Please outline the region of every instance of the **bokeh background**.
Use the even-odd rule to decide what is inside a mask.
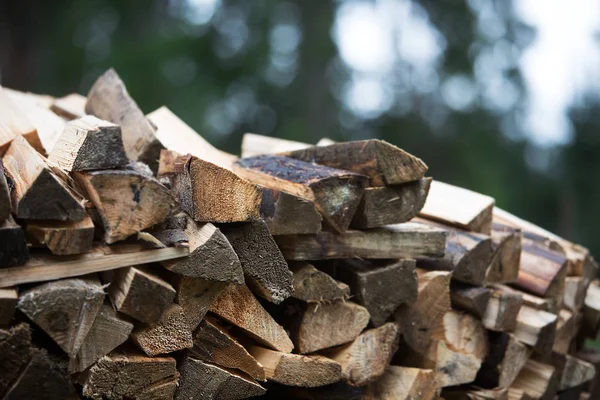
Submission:
[[[600,136],[598,131],[600,124],[600,4],[597,0],[416,0],[349,1],[202,0],[104,0],[82,1],[48,0],[0,0],[0,83],[11,88],[59,96],[72,92],[86,94],[94,80],[107,68],[114,66],[143,110],[149,112],[164,104],[216,146],[238,154],[242,133],[251,132],[308,142],[327,137],[337,140],[382,138],[426,160],[432,177],[491,195],[501,207],[591,248],[593,253],[600,256]]]

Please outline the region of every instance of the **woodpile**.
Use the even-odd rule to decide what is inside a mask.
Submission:
[[[596,339],[600,331],[600,283],[594,280],[597,266],[588,250],[496,207],[493,198],[426,177],[427,165],[420,159],[384,141],[368,140],[340,143],[325,140],[315,145],[246,134],[241,158],[216,149],[165,107],[144,115],[113,69],[100,76],[86,97],[74,94],[59,98],[0,89],[0,399],[240,399],[253,397],[309,399],[512,399],[597,398],[600,394],[600,378],[594,377],[600,353],[585,347],[585,339]]]

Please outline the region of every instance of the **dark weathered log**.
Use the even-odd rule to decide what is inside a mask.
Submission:
[[[228,284],[224,282],[214,281],[210,281],[199,278],[192,278],[183,276],[179,276],[174,279],[174,285],[177,290],[176,301],[183,309],[190,331],[194,331],[207,313],[215,299],[225,290]]]
[[[326,273],[317,269],[313,265],[303,262],[291,263],[290,268],[293,273],[293,280],[294,290],[291,296],[297,299],[308,302],[325,302],[346,299],[350,296],[350,288],[347,284],[337,281]]]
[[[86,215],[83,220],[74,222],[68,221],[37,221],[27,222],[26,229],[27,234],[40,244],[45,246],[55,255],[70,255],[86,253],[92,248],[94,236],[94,225],[89,215]]]
[[[0,157],[0,221],[6,220],[10,215],[12,207],[11,203],[11,199],[10,190],[6,178],[2,161]]]
[[[528,306],[522,306],[517,317],[517,325],[514,334],[518,340],[534,348],[534,351],[543,357],[549,355],[552,351],[557,323],[557,316],[553,314],[543,311],[534,309]]]
[[[0,327],[8,326],[14,315],[18,298],[18,293],[16,287],[10,288],[0,288]]]
[[[307,234],[318,233],[321,229],[323,219],[312,202],[286,192],[279,190],[262,187],[262,198],[260,210],[261,217],[264,219],[272,235]]]
[[[0,329],[0,397],[4,399],[7,392],[30,361],[32,349],[30,327],[26,323],[21,323],[8,329]]]
[[[11,215],[5,220],[0,222],[0,267],[6,267],[25,264],[29,259],[29,252],[23,229],[15,222]]]
[[[192,334],[183,309],[177,304],[171,304],[162,314],[159,320],[153,324],[137,328],[132,332],[131,337],[134,343],[148,355],[153,356],[169,353],[193,347]]]
[[[451,303],[453,308],[461,309],[469,312],[477,317],[482,318],[485,314],[491,294],[491,290],[487,288],[472,286],[454,280],[451,284],[450,294],[451,296]]]
[[[523,304],[523,297],[517,293],[493,289],[485,312],[482,318],[482,321],[486,329],[494,331],[511,332],[515,330],[517,326],[517,316]]]
[[[490,389],[498,387],[505,388],[509,388],[531,355],[531,350],[525,345],[518,341],[516,337],[511,334],[500,332],[493,332],[488,332],[489,346],[488,353],[483,362],[475,380],[474,384],[480,387]]]

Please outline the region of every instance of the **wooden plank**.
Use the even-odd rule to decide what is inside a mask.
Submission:
[[[30,145],[40,152],[45,152],[43,148],[36,129],[27,118],[23,112],[8,95],[6,90],[0,86],[0,156],[4,153],[12,141],[17,137],[21,135],[28,141]]]
[[[251,157],[266,154],[275,154],[283,152],[286,152],[303,149],[313,146],[311,144],[284,139],[249,133],[245,133],[242,138],[241,149],[241,154],[243,158]]]
[[[18,299],[18,293],[16,287],[10,288],[0,288],[0,327],[7,326],[9,325],[13,317],[15,312]]]
[[[513,383],[512,388],[519,389],[535,399],[553,399],[558,388],[559,382],[556,378],[555,368],[550,365],[539,362],[529,359]]]
[[[451,304],[453,308],[460,309],[467,311],[480,318],[484,317],[492,291],[488,288],[484,288],[465,284],[454,280],[451,284],[450,294],[451,298]]]
[[[350,298],[350,288],[347,284],[337,281],[326,273],[317,269],[311,264],[303,262],[299,262],[290,264],[290,268],[293,273],[293,283],[294,289],[291,297],[308,302],[328,302]]]
[[[382,376],[375,382],[368,385],[363,400],[386,400],[409,399],[434,400],[438,398],[438,390],[436,384],[434,371],[429,369],[422,369],[390,365]]]
[[[493,289],[485,312],[482,318],[482,322],[487,329],[492,331],[511,332],[515,330],[517,326],[517,316],[523,304],[523,297],[517,293],[504,291],[497,289]]]
[[[474,382],[474,385],[483,388],[492,389],[497,387],[506,388],[510,387],[522,368],[523,368],[531,354],[531,350],[525,345],[518,341],[514,335],[503,332],[488,332],[489,348],[488,352]]]
[[[514,334],[518,340],[534,348],[534,351],[542,356],[548,356],[552,351],[557,323],[557,316],[553,314],[543,311],[534,309],[528,306],[522,306],[517,317],[517,325]]]
[[[4,166],[0,157],[0,221],[6,220],[10,215],[12,207],[11,202],[11,197],[10,190],[8,186],[4,170]]]
[[[322,217],[312,202],[306,200],[283,191],[262,187],[262,197],[260,211],[261,216],[265,221],[272,235],[307,234],[317,233],[321,230],[322,224]]]
[[[66,221],[36,221],[28,222],[26,226],[26,233],[40,244],[45,246],[55,255],[72,255],[85,253],[91,250],[93,245],[94,233],[94,225],[89,215],[86,215],[83,220],[74,222]]]
[[[51,106],[51,110],[58,115],[66,119],[71,120],[75,119],[80,118],[86,115],[85,109],[85,105],[87,101],[87,98],[77,93],[72,93],[65,96],[59,98],[55,98]]]
[[[1,267],[8,267],[25,264],[29,259],[29,252],[23,229],[15,222],[10,214],[6,220],[0,222],[0,275],[6,272],[9,268],[4,269]]]

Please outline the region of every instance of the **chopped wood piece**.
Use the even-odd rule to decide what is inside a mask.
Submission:
[[[584,322],[588,329],[592,332],[597,332],[600,325],[600,285],[594,282],[589,285],[584,301],[584,306],[583,310],[584,316]]]
[[[54,100],[51,106],[51,110],[58,115],[69,120],[80,118],[86,115],[85,109],[85,105],[87,101],[87,98],[77,93],[72,93],[63,97],[54,99]]]
[[[268,188],[284,191],[309,201],[314,202],[315,206],[329,225],[338,232],[344,232],[348,227],[357,208],[363,193],[367,178],[351,172],[317,165],[285,157],[267,155],[238,160],[233,166],[234,171],[244,178]]]
[[[452,307],[467,311],[481,319],[485,314],[491,294],[491,290],[487,288],[483,288],[469,285],[456,281],[451,282],[451,291],[450,291]]]
[[[0,396],[3,400],[5,395],[15,381],[26,367],[31,358],[31,334],[29,324],[21,323],[8,329],[0,329]]]
[[[23,102],[17,102],[17,106],[19,106],[27,118],[35,128],[43,150],[39,150],[36,145],[31,144],[41,153],[45,155],[52,150],[60,135],[63,132],[66,122],[65,120],[54,113],[44,104],[37,102],[31,102],[30,100]]]
[[[160,151],[162,147],[155,135],[154,129],[127,91],[124,84],[116,72],[111,68],[98,78],[88,93],[85,109],[86,113],[111,122],[121,126],[123,142],[128,158],[148,164],[153,171],[157,170]]]
[[[83,381],[83,395],[90,398],[100,400],[106,398],[110,399],[139,398],[138,394],[143,393],[149,389],[169,381],[178,376],[175,358],[163,356],[151,358],[137,353],[126,353],[114,352],[103,357],[86,372]]]
[[[565,280],[564,299],[563,304],[573,312],[577,312],[583,308],[587,287],[585,284],[585,278],[578,276],[567,276]]]
[[[366,188],[350,226],[355,229],[362,229],[378,227],[386,225],[407,222],[417,215],[423,207],[428,194],[431,182],[431,178],[424,178],[420,180],[399,185],[379,187]]]
[[[154,324],[159,320],[162,314],[169,306],[173,302],[175,295],[175,291],[171,285],[162,279],[150,273],[142,268],[131,267],[120,269],[114,272],[113,276],[105,276],[104,280],[110,282],[108,289],[109,296],[112,303],[116,310],[147,324]]]
[[[8,96],[19,108],[24,109],[33,106],[37,106],[46,108],[50,107],[54,100],[52,96],[43,94],[39,94],[30,92],[25,92],[5,87],[3,89]]]
[[[494,222],[492,226],[492,230],[491,234],[493,245],[494,255],[492,260],[492,264],[489,269],[486,281],[490,283],[508,283],[515,282],[518,278],[520,263],[522,244],[522,234],[521,230]]]
[[[124,150],[120,126],[89,115],[67,123],[64,130],[48,156],[48,162],[68,172],[124,168],[129,162]]]
[[[384,374],[375,382],[368,385],[363,400],[391,400],[408,399],[433,400],[437,399],[438,391],[435,380],[435,374],[433,370],[404,367],[392,365],[386,369]]]
[[[322,218],[313,203],[304,199],[282,191],[268,188],[262,186],[262,199],[260,211],[261,216],[266,222],[270,232],[273,235],[306,234],[316,233],[321,230],[322,222]]]
[[[13,140],[21,135],[38,151],[43,152],[44,149],[38,136],[37,130],[31,123],[22,111],[8,95],[7,90],[0,87],[0,156],[5,151]]]
[[[241,150],[241,154],[243,158],[267,154],[274,154],[291,151],[304,149],[312,146],[311,144],[289,140],[250,133],[245,133],[242,139]]]
[[[338,300],[347,299],[350,295],[350,287],[344,283],[337,281],[326,273],[317,269],[313,265],[303,262],[299,262],[290,265],[293,275],[293,282],[294,290],[292,294],[294,298],[308,302],[328,302]]]
[[[353,172],[370,177],[370,186],[378,186],[400,184],[419,180],[423,178],[428,167],[422,160],[387,142],[375,139],[331,144],[327,146],[315,146],[304,149],[284,153],[284,155],[296,159]]]
[[[339,345],[353,341],[367,325],[369,321],[369,313],[365,308],[357,304],[347,301],[340,300],[332,303],[309,303],[298,318],[297,324],[293,328],[291,334],[298,352],[302,354],[311,353],[323,349]]]
[[[531,355],[531,350],[525,345],[521,343],[511,334],[500,332],[488,332],[489,350],[478,373],[474,385],[489,389],[498,387],[505,388],[509,388]]]
[[[462,188],[434,180],[431,184],[430,190],[424,206],[420,213],[422,217],[438,221],[470,231],[482,233],[488,235],[491,233],[492,220],[492,213],[495,201],[492,197],[481,194]]]
[[[3,157],[5,171],[12,180],[14,185],[12,192],[12,199],[13,211],[16,217],[26,219],[43,219],[79,221],[86,215],[82,199],[78,198],[74,193],[48,166],[40,155],[22,136],[15,138]]]
[[[189,328],[193,332],[209,310],[213,302],[221,293],[227,287],[227,283],[221,282],[210,281],[199,278],[193,278],[183,276],[176,278],[176,286],[177,292],[176,301],[183,309]]]
[[[567,354],[568,355],[556,355],[553,359],[553,364],[558,373],[560,370],[560,382],[558,388],[559,391],[561,391],[576,387],[592,380],[596,373],[594,365],[588,362]]]
[[[252,379],[240,373],[233,370],[229,370],[186,356],[180,368],[181,376],[175,398],[176,400],[191,399],[209,399],[232,400],[243,399],[264,394],[266,390]]]
[[[247,287],[242,285],[238,286],[230,285],[213,303],[210,310],[221,318],[234,325],[240,328],[250,336],[259,342],[273,349],[287,353],[291,352],[294,346],[283,328],[278,324],[273,319],[260,304]]]
[[[0,288],[0,327],[9,325],[15,312],[16,306],[18,299],[18,294],[17,289],[13,287],[14,288]]]
[[[22,312],[45,332],[71,357],[75,357],[93,323],[94,319],[102,304],[105,296],[103,288],[98,280],[93,278],[82,279],[76,278],[46,283],[32,288],[21,293],[17,307]]]
[[[279,303],[290,296],[293,291],[293,277],[282,254],[270,233],[265,222],[260,220],[250,222],[222,225],[221,229],[238,256],[248,284],[257,294],[274,303]]]
[[[545,356],[551,353],[555,335],[557,323],[557,316],[553,314],[543,311],[534,309],[528,306],[522,306],[517,316],[517,325],[514,334],[517,339],[522,342],[533,347],[535,352],[543,356]]]
[[[0,160],[0,221],[6,220],[10,215],[12,206],[11,205],[11,197],[10,190],[8,186],[1,157]]]
[[[161,222],[173,213],[176,208],[176,204],[169,190],[154,179],[146,177],[136,172],[123,170],[104,170],[106,171],[82,172],[76,173],[76,179],[86,190],[90,199],[98,211],[105,229],[104,239],[106,243],[114,243]]]
[[[267,379],[284,385],[298,387],[318,387],[328,385],[342,380],[342,370],[340,364],[328,358],[318,355],[312,355],[308,356],[295,354],[288,354],[272,350],[257,346],[251,346],[248,350],[253,357],[263,366]]]
[[[48,248],[55,255],[68,255],[81,254],[88,251],[92,248],[94,236],[94,225],[89,215],[86,215],[83,220],[77,222],[59,221],[38,221],[27,223],[26,228],[26,232],[38,242]]]
[[[578,313],[573,313],[565,309],[561,309],[558,315],[558,318],[555,337],[553,347],[553,352],[561,354],[566,354],[569,352],[572,342],[576,337],[580,327],[581,326],[582,314]]]
[[[0,221],[0,267],[8,267],[16,265],[24,265],[29,259],[29,252],[23,230],[14,220],[10,214],[7,220]],[[3,270],[0,268],[0,273]],[[8,268],[3,271],[8,271]]]
[[[187,348],[193,347],[192,334],[184,314],[184,310],[177,304],[171,304],[162,314],[160,318],[155,324],[135,329],[131,335],[133,342],[137,344],[147,355],[152,356],[169,353]]]
[[[175,377],[169,381],[162,383],[158,383],[143,390],[136,395],[136,400],[150,400],[161,399],[170,400],[174,398],[177,388],[179,382],[179,378]]]
[[[268,392],[267,397],[275,399],[317,400],[363,400],[364,388],[352,386],[343,381],[328,385],[314,388],[308,388],[294,387],[271,383],[268,388]]]
[[[521,296],[523,300],[523,304],[538,310],[546,311],[554,313],[558,313],[557,304],[552,299],[548,299],[539,297],[507,285],[499,284],[493,284],[491,287],[502,291],[508,293]]]
[[[511,388],[522,390],[525,393],[535,399],[553,399],[558,387],[559,383],[556,377],[555,369],[550,365],[539,362],[529,359],[513,383]]]
[[[350,384],[356,386],[363,386],[374,381],[378,378],[383,375],[398,347],[400,335],[400,330],[396,323],[388,323],[378,328],[372,329],[365,332],[360,335],[351,343],[325,352],[324,354],[336,361],[341,365],[343,378]]]
[[[562,301],[567,270],[567,260],[564,256],[557,252],[535,245],[530,242],[524,242],[521,256],[521,260],[518,280],[515,282],[515,286],[521,288],[539,296],[554,299],[559,299]]]
[[[336,234],[324,231],[313,235],[293,235],[277,236],[275,239],[285,258],[289,260],[314,260],[352,258],[383,259],[437,257],[443,257],[445,250],[447,233],[440,229],[410,222],[362,231],[351,230],[341,234]]]
[[[482,318],[482,321],[486,329],[494,331],[513,332],[517,326],[517,316],[523,304],[523,299],[521,295],[513,292],[507,292],[497,289],[491,291],[491,295],[486,310]]]
[[[75,358],[70,358],[69,370],[71,373],[83,371],[127,340],[133,328],[133,324],[126,320],[122,317],[108,305],[104,304],[100,309],[95,318],[93,323],[80,348]]]

